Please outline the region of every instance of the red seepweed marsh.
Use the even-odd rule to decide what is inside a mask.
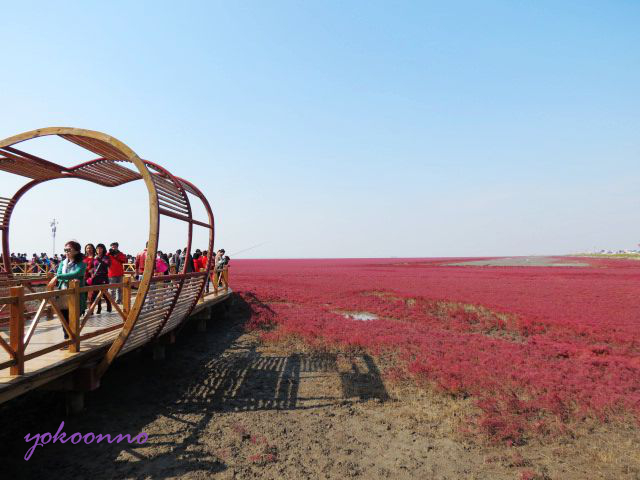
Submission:
[[[456,259],[237,260],[234,265],[234,287],[255,310],[249,328],[263,328],[262,340],[279,341],[294,337],[315,348],[362,349],[374,355],[392,352],[399,361],[392,372],[456,397],[471,398],[478,414],[469,418],[469,431],[479,433],[495,443],[521,444],[531,437],[562,434],[573,422],[587,420],[605,422],[630,416],[640,419],[640,297],[640,261],[551,257],[544,259],[516,259],[511,262],[467,262]],[[341,312],[364,312],[377,318],[366,322],[346,316]]]

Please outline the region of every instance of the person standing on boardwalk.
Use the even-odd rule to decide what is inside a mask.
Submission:
[[[93,273],[93,259],[95,255],[95,246],[91,243],[85,244],[84,253],[84,257],[83,261],[86,265],[85,280],[86,284],[87,279],[91,277]]]
[[[174,256],[175,259],[176,273],[180,273],[181,269],[181,253],[182,253],[181,249],[177,249]]]
[[[175,258],[173,253],[169,253],[168,255],[169,265],[169,271],[172,275],[177,273]]]
[[[30,263],[30,272],[33,273],[38,273],[38,265],[40,262],[36,254],[37,253],[33,253],[32,257],[29,263]]]
[[[111,263],[105,245],[100,243],[96,248],[96,254],[93,260],[93,272],[88,281],[89,284],[93,286],[100,285],[106,285],[109,283],[108,272],[110,264]],[[92,291],[90,299],[91,304],[95,300],[98,295],[98,291]],[[106,297],[105,299],[108,313],[112,311],[111,303]],[[100,299],[97,306],[97,313],[100,314],[101,310],[102,299]]]
[[[111,242],[110,249],[108,255],[110,259],[110,264],[108,272],[109,280],[110,284],[122,283],[124,274],[123,264],[127,262],[127,258],[123,253],[119,251],[119,242]],[[111,296],[116,302],[122,304],[122,287],[111,289]]]
[[[192,272],[198,272],[199,270],[200,261],[201,253],[200,249],[196,249],[196,250],[193,255],[192,260],[193,268]]]
[[[214,264],[214,267],[219,263],[221,258],[224,256],[225,252],[225,250],[223,249],[219,249],[216,253],[213,264]]]
[[[170,260],[167,254],[162,252],[161,253],[161,257],[167,267],[166,272],[165,270],[164,275],[169,275],[171,274],[170,269]]]
[[[194,272],[194,264],[192,255],[188,252],[186,246],[180,258],[180,268],[179,273],[189,273]]]
[[[169,263],[165,260],[165,256],[162,251],[158,251],[157,254],[155,268],[155,276],[162,275],[168,275]]]
[[[79,280],[81,287],[85,286],[85,280],[86,266],[83,255],[80,251],[81,247],[79,243],[75,241],[70,241],[65,244],[65,259],[59,263],[56,275],[51,281],[49,285],[51,286],[55,285],[57,289],[67,289],[71,280]],[[57,303],[64,318],[68,325],[69,319],[68,296],[60,296]],[[86,308],[87,293],[80,293],[80,314],[82,314]],[[67,331],[63,329],[65,339],[69,338]]]
[[[204,250],[200,258],[199,266],[198,271],[203,271],[206,269],[208,261],[208,257],[209,253],[207,250]],[[208,293],[209,291],[209,286],[210,280],[209,275],[207,275],[207,279],[205,285],[205,292]]]
[[[141,278],[144,272],[144,267],[146,260],[147,254],[148,242],[147,242],[143,251],[136,256],[135,263],[136,276],[139,280]]]
[[[224,268],[225,264],[225,257],[224,259],[225,250],[220,248],[216,254],[214,264],[215,275],[219,276],[218,277],[217,284],[214,288],[216,288],[221,285],[222,281],[222,272]]]

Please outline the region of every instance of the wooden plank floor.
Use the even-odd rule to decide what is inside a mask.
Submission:
[[[116,329],[85,340],[81,340],[79,353],[71,353],[67,350],[55,350],[25,362],[25,374],[21,376],[10,376],[10,368],[0,369],[0,403],[66,374],[78,368],[82,365],[90,361],[99,359],[109,347],[122,329]],[[55,315],[53,319],[41,318],[26,349],[26,355],[63,341],[63,328]],[[107,327],[123,323],[121,317],[115,312],[107,313],[103,305],[102,313],[92,315],[83,329],[82,334],[88,333]],[[232,293],[230,289],[226,292],[220,291],[216,294],[212,293],[205,295],[202,302],[197,304],[192,315],[203,309],[227,299]],[[10,359],[7,352],[0,348],[0,363]],[[6,339],[8,336],[8,327],[3,325],[0,329]],[[26,333],[30,324],[29,320],[25,328]]]

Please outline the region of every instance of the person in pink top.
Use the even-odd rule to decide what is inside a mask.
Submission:
[[[159,250],[157,253],[155,268],[155,275],[163,275],[167,272],[169,267],[168,265],[162,257],[163,257],[163,253]]]

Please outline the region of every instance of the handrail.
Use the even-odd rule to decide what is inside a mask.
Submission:
[[[0,363],[0,370],[9,367],[11,376],[24,375],[26,362],[60,348],[68,347],[71,354],[80,352],[81,341],[122,328],[131,309],[133,290],[141,283],[129,275],[125,275],[123,281],[118,283],[80,287],[78,280],[69,281],[69,288],[58,290],[49,282],[46,291],[29,293],[25,293],[25,288],[30,288],[27,281],[17,280],[28,285],[10,285],[10,296],[0,297],[0,306],[10,308],[8,339],[0,333],[0,349],[4,349],[11,359]],[[26,349],[34,335],[43,314],[48,311],[55,311],[57,319],[70,338],[26,354]],[[122,321],[84,334],[82,332],[101,297],[109,300]],[[221,290],[227,292],[229,288],[229,270],[227,266],[220,272],[210,271],[213,290],[216,294]],[[180,275],[157,275],[152,278],[151,282],[159,282],[206,276],[206,269]],[[84,313],[80,311],[80,295],[88,292],[99,292]],[[108,290],[123,288],[123,303],[121,308],[112,298]],[[68,307],[68,323],[63,316],[58,303],[60,298],[67,298],[66,303]],[[26,302],[41,302],[35,312],[26,312]],[[27,313],[36,313],[27,327]]]
[[[215,270],[212,272],[213,276],[212,280],[213,284],[214,293],[218,293],[220,285],[221,284],[223,288],[222,288],[225,292],[228,291],[229,286],[228,281],[229,276],[228,271],[228,266],[225,266],[221,272]]]
[[[45,274],[50,272],[56,274],[56,265],[52,264],[46,265],[46,264],[27,262],[12,262],[11,265],[12,273],[15,275],[26,275]],[[122,265],[125,273],[136,273],[135,263],[124,263]],[[4,265],[0,262],[0,273],[7,273]],[[36,272],[32,271],[35,267]]]
[[[44,274],[51,272],[55,273],[55,266],[50,264],[48,265],[39,263],[25,262],[11,262],[11,269],[13,274],[23,275]],[[0,273],[7,273],[4,265],[0,264]]]

